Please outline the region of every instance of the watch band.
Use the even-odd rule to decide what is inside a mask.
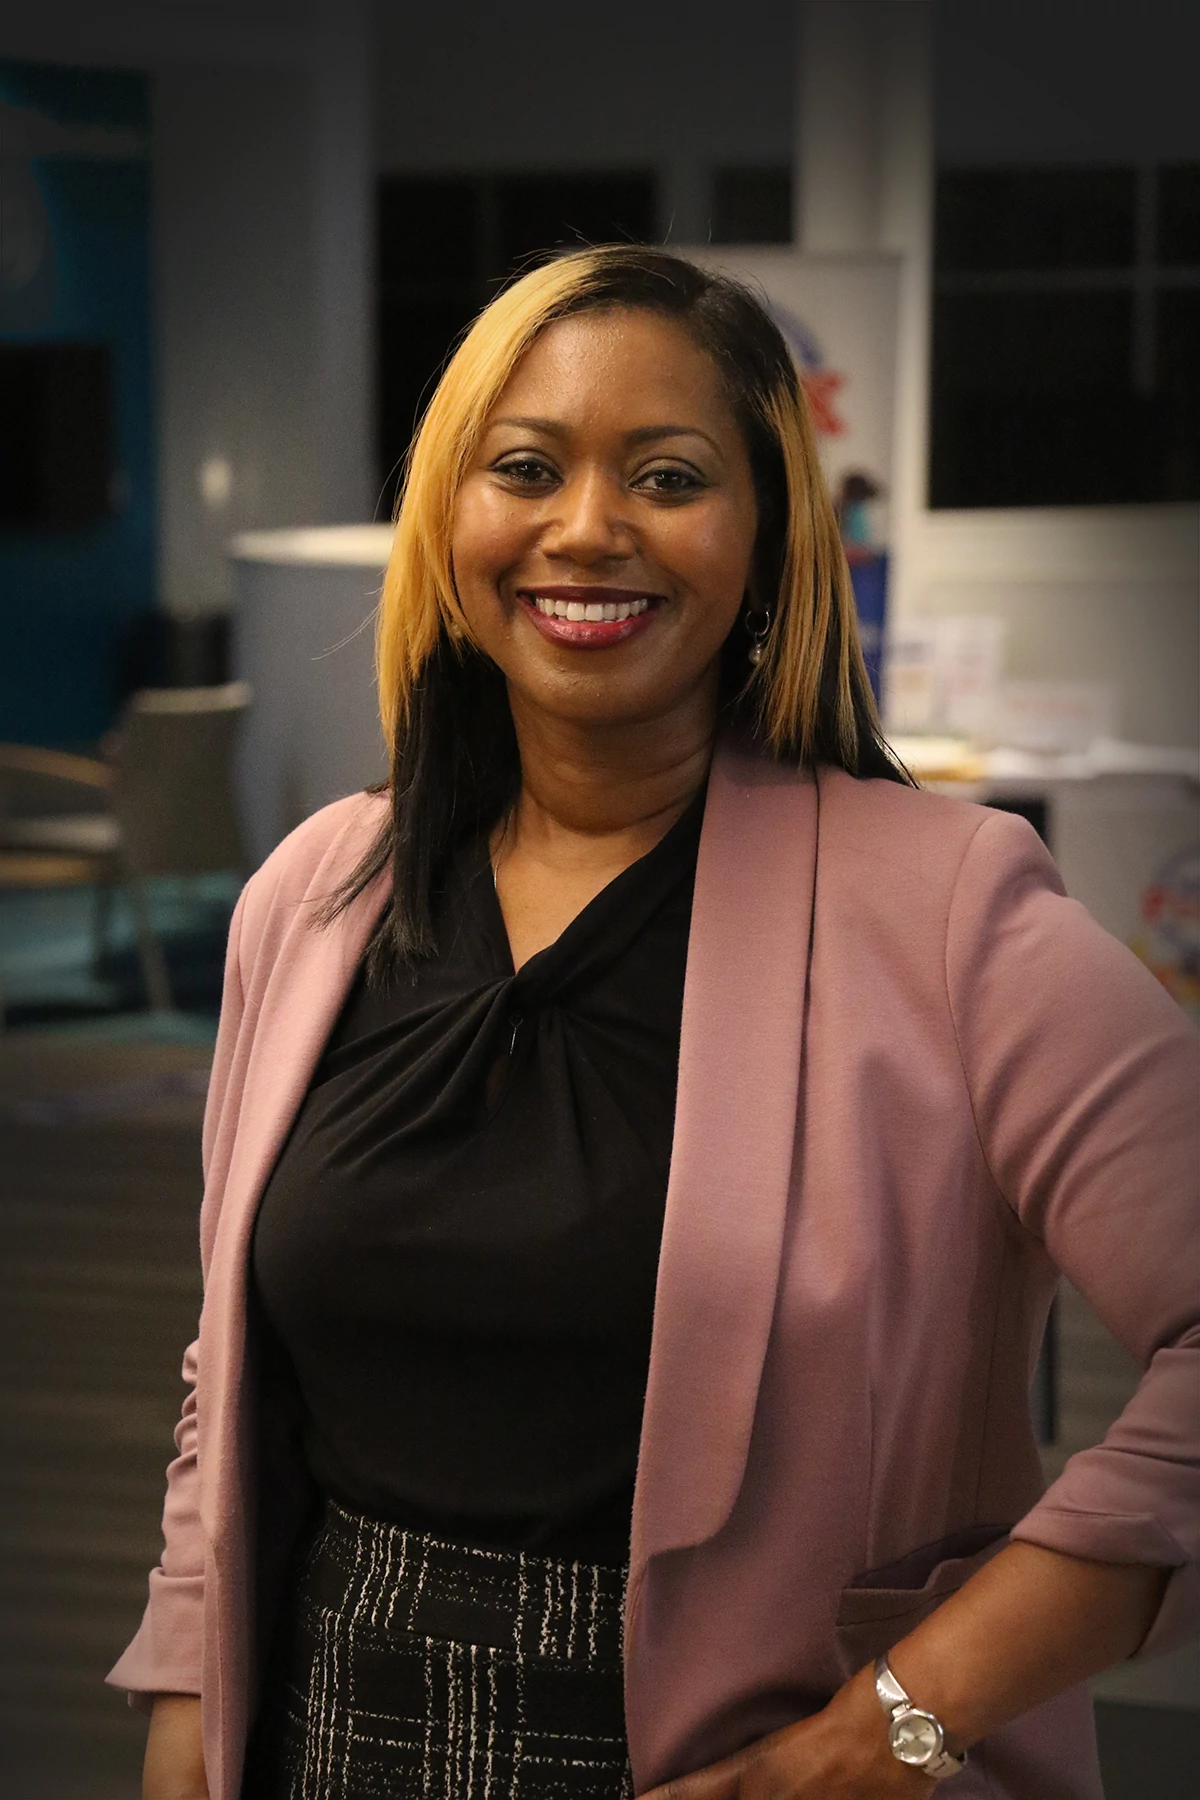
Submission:
[[[961,1772],[966,1767],[966,1753],[956,1756],[946,1749],[944,1728],[934,1715],[914,1703],[891,1671],[885,1653],[875,1663],[875,1684],[877,1696],[889,1722],[889,1734],[892,1753],[896,1759],[936,1780]],[[923,1751],[910,1740],[917,1736],[925,1737],[926,1743]]]

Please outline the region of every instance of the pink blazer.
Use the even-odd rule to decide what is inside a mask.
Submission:
[[[817,1707],[847,1676],[901,1637],[1011,1535],[1069,1553],[1174,1569],[1146,1653],[1180,1641],[1198,1616],[1197,1038],[1135,958],[1070,901],[1033,831],[1012,816],[828,770],[799,775],[726,743],[714,761],[699,855],[684,1002],[676,1121],[636,1493],[627,1602],[627,1726],[638,1791],[703,1764]],[[205,1131],[206,1190],[201,1225],[206,1294],[165,1506],[165,1550],[141,1628],[109,1678],[135,1694],[200,1693],[212,1800],[236,1800],[262,1633],[280,1575],[253,1547],[258,1522],[283,1520],[301,1482],[257,1412],[254,1334],[247,1331],[247,1255],[255,1208],[386,896],[384,878],[330,929],[314,928],[311,908],[357,860],[383,803],[357,796],[329,807],[296,830],[249,883],[235,916]],[[1045,1495],[1030,1424],[1029,1378],[1059,1268],[1147,1369],[1137,1395],[1101,1446],[1076,1456]],[[964,1800],[1100,1800],[1088,1694],[1077,1688],[986,1739],[954,1786]]]

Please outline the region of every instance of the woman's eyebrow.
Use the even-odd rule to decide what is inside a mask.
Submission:
[[[630,443],[644,443],[674,437],[696,437],[707,443],[719,457],[722,453],[719,444],[699,427],[679,424],[649,425],[627,433]]]
[[[625,434],[630,443],[639,444],[677,437],[696,437],[707,443],[719,457],[722,453],[720,447],[708,434],[698,427],[679,424],[663,424],[638,427]],[[527,430],[562,439],[570,436],[570,428],[561,421],[535,416],[504,416],[490,421],[489,429],[505,427]]]
[[[546,435],[561,437],[569,435],[568,429],[562,422],[551,419],[533,416],[505,416],[488,421],[488,429],[507,427],[525,430],[530,430]]]

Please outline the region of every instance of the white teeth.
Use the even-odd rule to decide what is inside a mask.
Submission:
[[[543,616],[560,618],[572,622],[618,622],[643,614],[651,605],[647,597],[638,597],[629,602],[584,603],[579,601],[554,600],[541,596],[533,596],[534,603]]]

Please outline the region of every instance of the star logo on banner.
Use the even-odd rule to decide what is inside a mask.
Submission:
[[[845,377],[840,373],[822,368],[806,368],[801,371],[801,384],[810,407],[816,432],[822,436],[834,436],[843,434],[847,427],[835,407],[835,397],[845,384]]]

